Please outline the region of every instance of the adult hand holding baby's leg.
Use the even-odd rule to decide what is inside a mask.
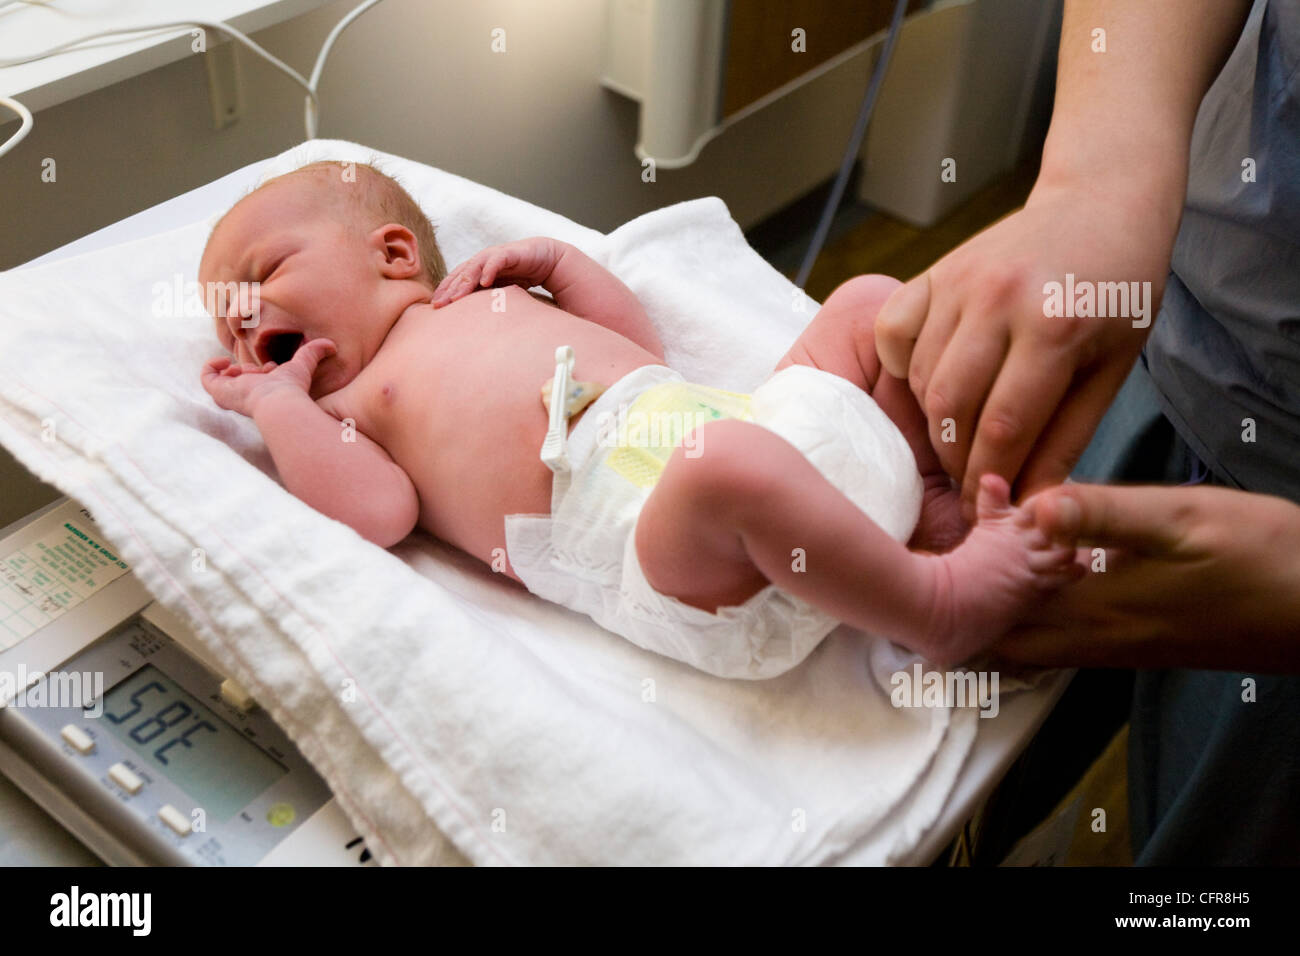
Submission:
[[[534,237],[527,239],[490,247],[480,252],[452,270],[435,290],[431,303],[435,308],[447,305],[476,291],[494,286],[515,284],[526,288],[544,284],[551,274],[564,251],[564,243],[545,237]]]
[[[317,365],[336,351],[334,343],[329,339],[317,338],[300,346],[290,361],[282,365],[269,361],[260,366],[233,362],[228,356],[215,357],[204,364],[200,381],[219,407],[252,417],[257,404],[272,392],[286,388],[309,393]]]

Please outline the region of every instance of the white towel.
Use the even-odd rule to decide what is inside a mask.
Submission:
[[[902,860],[934,822],[972,743],[977,718],[974,709],[894,708],[888,696],[888,674],[912,661],[889,646],[840,627],[801,667],[773,681],[723,681],[645,652],[580,616],[528,594],[474,560],[418,533],[387,553],[284,491],[252,421],[217,408],[199,385],[198,368],[220,347],[196,296],[190,318],[153,314],[168,284],[193,280],[209,219],[173,231],[48,265],[0,275],[0,440],[27,468],[84,504],[153,594],[194,628],[222,665],[255,695],[320,771],[380,862],[418,864],[467,858],[474,863],[779,864]],[[798,291],[750,250],[720,199],[695,200],[645,215],[604,236],[545,210],[428,166],[377,153],[432,216],[449,265],[490,244],[541,233],[570,241],[614,271],[640,296],[665,342],[669,361],[690,379],[744,392],[759,384],[816,310],[797,311]],[[250,187],[261,174],[324,158],[364,161],[377,154],[356,144],[317,140],[245,171]]]

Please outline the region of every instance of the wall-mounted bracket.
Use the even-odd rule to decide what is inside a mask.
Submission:
[[[238,43],[226,40],[210,46],[203,54],[207,73],[209,94],[212,109],[214,128],[220,130],[236,122],[242,114],[242,88],[239,65]]]

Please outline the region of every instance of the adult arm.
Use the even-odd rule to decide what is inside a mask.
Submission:
[[[926,414],[933,443],[948,473],[962,482],[964,506],[969,519],[980,474],[994,471],[1026,494],[1064,479],[1082,452],[1140,350],[1162,294],[1186,192],[1190,138],[1199,103],[1235,43],[1250,5],[1249,0],[1145,0],[1139,3],[1066,0],[1055,105],[1040,173],[1025,207],[979,234],[897,291],[880,312],[876,325],[877,348],[886,371],[908,382]],[[1091,282],[1150,282],[1147,318],[1048,318],[1045,308],[1045,284],[1066,281],[1067,274]]]

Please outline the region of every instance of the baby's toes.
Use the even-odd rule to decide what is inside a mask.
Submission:
[[[995,520],[1007,518],[1013,515],[1015,511],[1010,502],[1010,489],[1005,479],[998,475],[990,473],[981,476],[977,492],[976,509],[978,521]]]
[[[1031,524],[1020,528],[1020,537],[1027,550],[1032,553],[1040,553],[1056,547],[1050,537],[1041,529],[1035,525]],[[1019,520],[1019,514],[1016,519]]]
[[[1031,570],[1038,574],[1047,574],[1064,570],[1075,565],[1075,551],[1074,547],[1058,546],[1029,550],[1027,554],[1027,563]]]
[[[1069,563],[1057,569],[1040,572],[1034,575],[1034,582],[1039,591],[1051,591],[1076,581],[1087,573],[1085,568],[1075,563]]]

